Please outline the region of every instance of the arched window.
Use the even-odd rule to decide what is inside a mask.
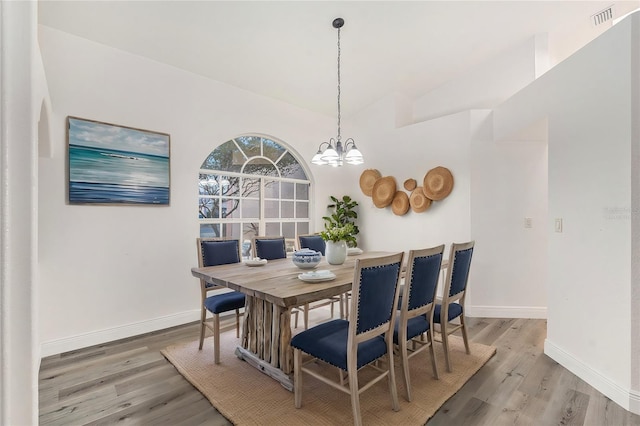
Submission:
[[[255,235],[281,235],[293,241],[295,235],[308,233],[310,228],[310,182],[301,164],[286,147],[268,138],[253,135],[234,138],[220,145],[212,151],[202,164],[199,173],[199,211],[200,233],[202,237],[231,237],[243,240],[243,255],[247,256],[251,238]]]

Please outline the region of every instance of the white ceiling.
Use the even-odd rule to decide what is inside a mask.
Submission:
[[[328,115],[335,115],[337,90],[337,31],[330,25],[335,17],[344,17],[345,25],[341,31],[342,114],[347,115],[363,108],[382,97],[396,92],[412,98],[416,98],[491,57],[528,40],[536,34],[548,34],[552,63],[562,60],[609,27],[609,23],[594,28],[589,16],[614,4],[616,17],[640,7],[640,1],[463,1],[296,1],[137,1],[69,1],[39,0],[39,23],[136,54],[150,58],[226,83]]]

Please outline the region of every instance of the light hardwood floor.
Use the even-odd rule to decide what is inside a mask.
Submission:
[[[131,424],[146,425],[226,425],[231,424],[214,409],[206,399],[182,377],[160,353],[160,349],[177,342],[198,339],[199,324],[189,324],[158,332],[49,357],[42,360],[40,375],[40,425],[65,425]],[[581,425],[605,426],[640,425],[640,416],[630,414],[542,353],[546,329],[546,320],[468,318],[470,336],[473,341],[497,346],[497,354],[453,397],[427,422],[428,426],[453,425]],[[311,319],[317,321],[324,313],[318,308]],[[204,350],[213,350],[205,344]]]

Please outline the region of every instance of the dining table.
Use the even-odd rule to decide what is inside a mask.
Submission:
[[[294,264],[291,258],[270,260],[257,266],[255,262],[247,262],[205,267],[195,267],[191,269],[192,275],[212,284],[226,287],[245,294],[245,309],[240,343],[234,354],[279,382],[289,391],[293,391],[293,351],[290,345],[292,335],[291,324],[291,314],[295,307],[340,295],[350,291],[353,283],[356,261],[360,259],[388,255],[389,252],[376,251],[347,256],[346,262],[339,265],[328,264],[324,256],[316,270],[329,270],[335,275],[335,279],[317,282],[306,282],[299,278],[300,274],[310,271],[301,269]]]

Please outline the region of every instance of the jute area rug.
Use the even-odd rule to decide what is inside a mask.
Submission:
[[[223,416],[236,425],[345,425],[353,423],[350,397],[307,375],[303,375],[302,408],[295,409],[293,393],[286,390],[277,382],[235,356],[234,351],[239,342],[234,330],[221,334],[221,364],[215,365],[213,361],[212,337],[206,340],[202,351],[198,351],[198,341],[170,346],[161,352],[176,367],[178,371],[202,393]],[[422,425],[482,367],[497,352],[495,347],[471,343],[471,355],[466,355],[461,337],[451,336],[453,373],[448,373],[445,366],[442,344],[436,343],[440,380],[433,379],[428,349],[410,359],[412,394],[412,402],[406,402],[401,368],[397,364],[396,373],[400,411],[394,412],[391,407],[391,400],[386,379],[379,382],[360,396],[363,423],[367,425]],[[333,374],[338,378],[337,370],[333,367]],[[400,361],[395,356],[396,364]]]

